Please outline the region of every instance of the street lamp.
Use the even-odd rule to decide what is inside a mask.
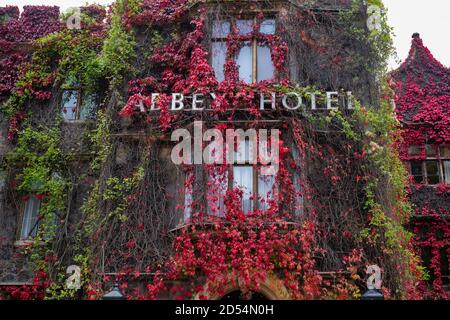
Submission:
[[[380,292],[378,290],[372,289],[370,289],[364,293],[362,297],[362,300],[384,300],[384,295]]]
[[[119,285],[117,281],[116,281],[111,291],[102,296],[102,300],[126,300],[125,296],[122,293],[119,287]]]

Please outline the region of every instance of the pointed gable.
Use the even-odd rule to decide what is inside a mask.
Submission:
[[[418,34],[413,35],[412,45],[407,59],[397,70],[392,73],[393,87],[396,94],[396,112],[399,120],[403,122],[404,126],[415,125],[414,132],[419,133],[417,137],[421,136],[422,141],[429,141],[437,143],[441,143],[450,141],[450,70],[435,59]],[[412,128],[405,128],[405,130],[411,133]]]
[[[450,93],[450,69],[441,64],[438,60],[436,60],[428,48],[424,44],[418,33],[413,34],[412,44],[407,58],[399,68],[393,73],[393,77],[396,82],[402,82],[402,83],[414,81],[422,86],[433,89],[432,92],[439,95],[442,94]]]

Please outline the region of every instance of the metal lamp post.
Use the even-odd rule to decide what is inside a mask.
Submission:
[[[372,289],[370,289],[364,293],[362,297],[362,300],[384,300],[384,295],[380,292],[378,290]]]
[[[122,293],[119,287],[119,285],[117,281],[116,281],[111,291],[110,291],[104,295],[103,294],[102,300],[126,300],[125,296]]]

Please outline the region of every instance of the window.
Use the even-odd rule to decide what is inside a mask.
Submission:
[[[300,151],[298,147],[295,143],[293,143],[291,148],[292,152],[292,157],[294,162],[296,166],[296,169],[293,175],[293,179],[295,195],[295,215],[300,216],[304,215],[304,201],[302,192],[303,192],[302,188],[300,171],[301,167],[301,162]]]
[[[439,162],[437,161],[426,161],[425,164],[426,171],[427,177],[427,183],[432,185],[441,183],[440,182],[439,166]]]
[[[6,178],[7,180],[6,172],[2,169],[0,167],[0,192],[4,191],[6,184]]]
[[[70,121],[83,120],[90,119],[94,118],[96,109],[96,99],[95,95],[89,94],[82,94],[81,89],[69,89],[63,91],[61,105],[63,120]]]
[[[259,169],[258,182],[258,205],[260,210],[265,211],[269,209],[271,200],[274,200],[276,195],[275,183],[276,183],[274,175],[261,175],[261,169]]]
[[[226,21],[215,21],[213,24],[212,39],[213,37],[212,48],[212,66],[215,72],[216,79],[220,82],[225,81],[224,66],[226,61],[227,51],[226,39],[230,32],[231,28],[230,22]]]
[[[252,211],[253,207],[254,181],[254,174],[252,166],[233,166],[233,187],[236,187],[243,191],[242,198],[242,209],[244,213],[248,213],[248,212]]]
[[[12,20],[12,17],[7,13],[3,13],[5,14],[0,14],[0,25],[5,25],[10,21]]]
[[[31,195],[25,204],[23,215],[20,237],[21,240],[26,240],[37,235],[38,229],[39,219],[38,215],[40,206],[40,201],[35,195]]]
[[[450,276],[449,259],[450,247],[446,246],[439,249],[439,255],[438,260],[439,264],[437,266],[438,270],[435,271],[431,266],[434,254],[432,248],[433,247],[425,246],[427,247],[422,247],[421,252],[421,257],[423,261],[426,268],[430,270],[429,275],[428,283],[432,284],[436,279],[436,271],[440,272],[440,276],[443,286],[445,290],[450,290]]]
[[[443,182],[450,183],[450,146],[448,145],[437,146],[431,145],[426,145],[425,147],[426,161],[410,161],[410,171],[415,183],[424,183],[430,185],[435,185]],[[417,146],[411,146],[409,149],[409,155],[420,155],[420,148]]]
[[[242,192],[242,211],[246,214],[255,209],[259,209],[266,211],[269,207],[270,201],[274,199],[276,195],[275,180],[275,175],[263,175],[262,167],[258,165],[254,165],[258,147],[255,140],[248,139],[238,141],[236,152],[234,150],[234,158],[238,164],[234,164],[232,168],[233,188],[239,188]]]
[[[422,162],[412,162],[411,165],[411,174],[413,177],[415,183],[422,183],[424,178],[423,173]]]
[[[185,177],[184,188],[185,189],[184,194],[184,221],[188,221],[192,216],[192,212],[193,208],[192,209],[193,203],[193,180],[194,176],[192,172],[188,172]]]
[[[242,191],[242,210],[244,214],[259,209],[266,212],[277,199],[278,195],[278,191],[276,181],[276,175],[268,175],[266,171],[262,165],[254,164],[253,152],[256,147],[253,140],[249,140],[248,138],[244,140],[240,140],[234,153],[235,164],[230,165],[224,164],[212,164],[207,166],[206,189],[207,214],[213,216],[224,217],[226,212],[225,199],[227,191],[237,188]],[[192,187],[195,179],[194,173],[190,172],[186,175],[184,186],[184,221],[188,220],[192,217],[193,195],[193,191]],[[212,149],[210,157],[218,161],[222,157],[217,157],[215,150]],[[227,154],[227,146],[224,142],[224,154]]]
[[[276,199],[275,176],[273,175],[263,175],[260,167],[248,165],[234,165],[232,170],[233,180],[233,188],[239,188],[242,192],[242,209],[245,215],[256,208],[265,211],[268,209],[272,200]]]
[[[237,65],[239,69],[239,78],[246,83],[253,83],[272,79],[274,76],[274,66],[272,60],[270,48],[261,40],[267,35],[271,35],[275,34],[275,19],[269,19],[262,21],[259,25],[259,30],[255,34],[257,23],[257,19],[246,19],[248,20],[216,21],[213,23],[212,38],[212,65],[216,75],[216,79],[220,82],[225,79],[224,68],[227,55],[227,49],[226,40],[231,31],[232,25],[237,28],[240,36],[244,38],[242,45],[235,57]]]
[[[216,167],[218,168],[213,168],[209,171],[208,180],[207,193],[206,200],[208,204],[208,214],[211,215],[223,217],[225,213],[224,195],[225,195],[228,188],[228,171],[222,169],[225,168]]]
[[[411,146],[409,146],[408,151],[409,155],[414,156],[419,156],[421,152],[421,150],[419,146],[413,145]]]

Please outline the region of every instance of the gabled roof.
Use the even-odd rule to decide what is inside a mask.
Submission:
[[[444,81],[450,84],[450,69],[445,66],[437,60],[434,57],[428,48],[423,43],[423,41],[418,33],[414,33],[412,37],[412,42],[408,57],[401,65],[398,69],[393,72],[392,76],[394,80],[399,81],[405,80],[405,75],[422,78],[425,74],[426,78],[432,75],[435,79],[435,81]]]
[[[396,113],[399,120],[404,124],[408,126],[407,136],[407,140],[411,144],[419,144],[424,143],[425,138],[436,143],[450,142],[450,70],[435,59],[427,47],[425,47],[419,33],[414,33],[411,48],[407,59],[398,69],[391,74],[393,81],[392,85],[396,95]]]

